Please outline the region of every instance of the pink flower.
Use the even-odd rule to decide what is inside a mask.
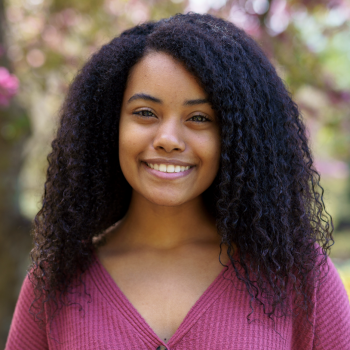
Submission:
[[[16,76],[10,74],[8,70],[4,67],[0,67],[0,106],[8,106],[9,104],[10,99],[17,93],[19,85],[19,82]]]

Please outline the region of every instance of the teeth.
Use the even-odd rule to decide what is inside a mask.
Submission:
[[[166,170],[169,174],[170,172],[173,173],[175,168],[174,165],[167,165],[167,169]]]
[[[191,166],[183,166],[175,165],[177,166],[170,164],[171,165],[161,164],[155,164],[147,163],[148,166],[153,169],[163,172],[171,173],[176,172],[176,173],[185,171],[191,168],[189,167]]]

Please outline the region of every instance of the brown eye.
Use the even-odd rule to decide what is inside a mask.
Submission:
[[[204,122],[211,121],[206,117],[201,115],[198,115],[191,117],[189,120],[197,122]]]
[[[142,110],[140,111],[134,112],[133,114],[139,115],[145,117],[150,117],[154,116],[154,113],[148,110]]]

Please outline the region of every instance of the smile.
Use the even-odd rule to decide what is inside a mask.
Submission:
[[[161,172],[168,173],[178,173],[183,172],[190,169],[190,166],[184,166],[169,164],[158,164],[146,163],[148,167],[153,168],[151,169],[157,170]]]

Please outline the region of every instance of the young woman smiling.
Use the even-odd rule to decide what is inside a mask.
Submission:
[[[319,176],[314,167],[303,124],[297,108],[271,65],[255,42],[232,24],[208,15],[188,14],[141,25],[124,32],[92,57],[73,82],[62,110],[61,123],[50,156],[42,208],[35,219],[33,263],[21,290],[7,344],[7,349],[238,349],[347,349],[350,336],[350,307],[345,290],[327,253],[333,241],[331,220],[324,209],[322,198],[318,193]]]

